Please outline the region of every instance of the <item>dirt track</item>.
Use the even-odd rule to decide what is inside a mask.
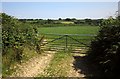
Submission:
[[[17,71],[13,73],[11,77],[35,77],[39,74],[43,72],[46,67],[47,66],[48,66],[50,62],[54,55],[54,52],[51,52],[49,51],[45,53],[45,54],[31,58],[30,60],[25,63],[23,63],[20,65],[19,65],[17,70],[15,70]]]

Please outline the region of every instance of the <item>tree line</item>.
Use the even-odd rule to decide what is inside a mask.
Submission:
[[[75,24],[83,24],[92,25],[99,26],[101,24],[102,20],[105,20],[103,19],[87,19],[89,18],[85,19],[80,19],[72,18],[68,18],[64,19],[60,18],[58,20],[50,19],[45,19],[47,20],[43,19],[19,19],[19,21],[21,21],[25,23],[26,22],[28,22],[32,24],[62,24],[61,21],[65,21],[72,22]]]

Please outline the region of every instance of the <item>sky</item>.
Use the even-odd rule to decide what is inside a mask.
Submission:
[[[108,18],[110,16],[115,16],[115,13],[118,9],[118,3],[116,2],[2,2],[2,12],[4,12],[9,15],[13,16],[20,19],[30,18],[34,19],[38,18],[36,19],[53,19],[64,18],[62,19],[67,18],[73,18],[82,19],[89,18],[93,19],[104,18]]]
[[[118,2],[120,0],[0,0],[3,2]]]

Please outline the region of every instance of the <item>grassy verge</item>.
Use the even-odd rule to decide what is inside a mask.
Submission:
[[[44,71],[43,73],[38,76],[40,77],[65,77],[69,71],[70,67],[70,61],[72,56],[71,53],[60,52],[55,54],[53,59],[49,65]]]
[[[35,52],[35,50],[32,49],[30,49],[28,47],[24,47],[23,54],[22,54],[22,59],[20,61],[15,61],[12,56],[13,54],[12,53],[13,53],[13,51],[10,51],[10,54],[4,56],[2,56],[2,75],[3,77],[9,77],[10,75],[12,75],[13,72],[15,72],[18,69],[18,65],[20,65],[21,63],[23,63],[29,60],[29,59],[35,56],[37,56],[39,54]],[[12,59],[11,58],[12,58]],[[11,61],[12,60],[12,61]]]

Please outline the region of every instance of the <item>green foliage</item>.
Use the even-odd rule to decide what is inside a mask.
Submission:
[[[106,27],[109,26],[107,27],[114,25],[119,25],[120,24],[120,20],[118,19],[108,18],[110,19],[106,19],[102,20],[101,25],[105,27],[106,25]]]
[[[99,65],[100,68],[104,75],[105,76],[109,77],[112,76],[118,77],[120,72],[119,70],[120,68],[119,69],[120,65],[119,63],[120,59],[120,20],[116,19],[108,19],[103,21],[103,25],[100,30],[98,35],[96,36],[95,40],[92,41],[91,44],[89,51],[88,56],[92,62],[93,63],[97,65]]]
[[[39,54],[40,52],[40,44],[41,40],[39,36],[38,35],[37,27],[34,26],[27,23],[23,23],[19,21],[17,21],[19,20],[15,18],[7,15],[4,13],[1,14],[2,18],[2,50],[3,60],[6,60],[4,61],[3,62],[3,72],[7,74],[5,70],[7,69],[8,71],[10,66],[13,62],[20,62],[22,58],[23,54],[24,47],[27,45],[28,46],[33,49],[35,49]]]
[[[18,20],[13,17],[9,16],[4,13],[2,15],[2,33],[3,47],[3,55],[7,53],[7,51],[6,53],[7,48],[14,48],[16,51],[18,48],[22,48],[24,44],[25,44],[34,45],[32,46],[36,45],[36,43],[38,40],[37,29],[34,25],[34,27],[29,24],[19,22]]]

